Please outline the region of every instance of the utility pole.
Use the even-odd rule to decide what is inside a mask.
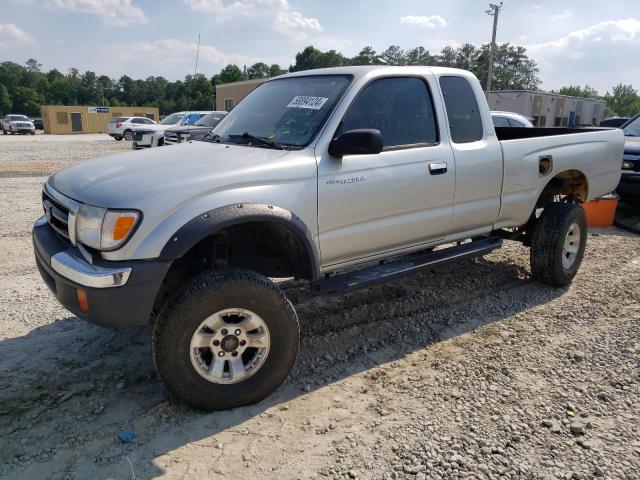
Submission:
[[[486,10],[485,13],[493,17],[493,23],[492,40],[490,46],[489,58],[488,67],[487,77],[486,94],[488,99],[491,89],[494,57],[496,44],[496,38],[498,19],[500,10],[503,8],[503,1],[499,5],[493,4],[494,3],[489,4],[489,10]]]

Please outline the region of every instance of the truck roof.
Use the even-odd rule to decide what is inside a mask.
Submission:
[[[317,69],[294,72],[282,75],[274,78],[275,79],[314,75],[353,75],[355,79],[375,71],[382,71],[395,74],[423,74],[428,73],[441,74],[452,74],[466,76],[473,76],[471,73],[465,70],[453,68],[432,66],[397,66],[375,65],[368,65],[364,66],[355,66],[337,67]]]

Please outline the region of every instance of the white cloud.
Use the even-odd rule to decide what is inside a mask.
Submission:
[[[306,17],[300,12],[292,7],[288,0],[237,0],[229,3],[222,0],[183,0],[192,10],[212,13],[218,23],[226,23],[241,18],[252,18],[264,22],[269,22],[272,29],[287,36],[301,39],[306,38],[309,33],[316,33],[324,30],[317,18]]]
[[[568,9],[566,9],[561,12],[557,14],[551,15],[549,18],[550,21],[552,21],[556,22],[566,20],[572,17],[573,15],[572,11]]]
[[[50,10],[65,12],[76,12],[96,15],[100,16],[107,25],[114,26],[129,26],[135,24],[147,23],[147,19],[143,11],[132,4],[132,0],[42,0],[45,7]]]
[[[0,24],[0,50],[15,46],[19,46],[34,47],[38,45],[33,36],[18,27],[12,23]]]
[[[186,74],[192,74],[195,62],[197,44],[170,38],[166,38],[151,42],[140,42],[128,44],[113,44],[102,47],[107,51],[111,52],[112,57],[110,63],[113,70],[124,71],[131,76],[137,75],[141,78],[145,78],[150,75],[166,75],[170,77],[180,77]],[[291,59],[284,57],[261,57],[232,53],[226,53],[213,46],[207,45],[200,45],[199,60],[199,72],[209,76],[217,72],[223,67],[230,63],[237,64],[241,68],[260,61],[270,64],[275,63],[285,66]],[[114,57],[113,52],[119,52]]]
[[[424,16],[418,16],[410,15],[408,16],[404,16],[400,18],[401,23],[412,24],[424,28],[431,28],[442,27],[447,24],[446,20],[440,15]]]
[[[611,88],[611,78],[616,83],[637,83],[637,79],[640,74],[640,64],[630,59],[637,58],[640,47],[640,19],[630,18],[619,20],[610,20],[597,23],[588,27],[576,30],[550,41],[526,46],[529,55],[537,61],[540,67],[540,76],[545,83],[545,88],[556,88],[563,85],[588,83],[602,91]]]

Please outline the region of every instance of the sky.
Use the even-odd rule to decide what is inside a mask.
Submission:
[[[490,2],[483,0],[169,0],[0,0],[0,61],[10,60],[20,63],[35,57],[45,69],[56,68],[64,72],[71,67],[116,77],[126,74],[137,79],[159,74],[173,81],[194,72],[197,38],[201,33],[201,45],[198,71],[210,77],[229,63],[248,66],[258,61],[277,63],[286,68],[295,61],[295,54],[310,44],[322,50],[335,49],[348,56],[356,55],[364,45],[370,45],[379,52],[394,44],[406,49],[421,45],[435,54],[446,45],[457,46],[467,42],[478,45],[490,41],[492,20],[485,12]],[[549,90],[566,85],[591,85],[602,94],[618,83],[633,84],[640,89],[640,0],[531,0],[505,0],[499,19],[497,41],[525,46],[530,56],[539,63],[542,88]]]

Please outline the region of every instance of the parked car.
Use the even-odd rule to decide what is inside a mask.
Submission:
[[[524,116],[516,113],[510,112],[496,111],[492,111],[491,114],[492,120],[495,127],[502,127],[529,128],[533,128],[534,126],[531,121]]]
[[[110,121],[108,125],[107,133],[115,139],[121,141],[123,138],[128,141],[131,141],[133,136],[132,132],[135,127],[156,125],[156,122],[151,119],[144,117],[123,117],[113,117]]]
[[[530,247],[531,274],[537,281],[556,287],[569,285],[579,269],[587,241],[587,223],[581,203],[606,194],[619,183],[624,134],[618,129],[494,128],[483,90],[473,73],[451,68],[360,66],[296,72],[265,81],[238,104],[212,131],[212,142],[192,142],[139,154],[128,153],[83,163],[55,172],[45,183],[43,193],[44,216],[32,227],[35,256],[41,275],[61,303],[76,316],[99,325],[117,328],[152,323],[154,366],[173,396],[203,410],[226,409],[259,401],[275,390],[285,379],[297,356],[300,332],[295,308],[271,277],[307,279],[312,290],[326,294],[342,293],[487,253],[501,246],[503,237]]]
[[[164,144],[164,132],[168,129],[172,127],[191,125],[195,124],[203,116],[214,112],[210,111],[191,111],[189,112],[176,112],[163,119],[159,124],[150,126],[140,126],[133,129],[133,149],[140,149],[161,146]]]
[[[36,118],[30,118],[34,125],[36,130],[44,130],[43,119],[41,118]]]
[[[164,145],[170,145],[185,142],[191,140],[198,140],[202,139],[226,116],[227,112],[225,111],[214,111],[214,112],[206,115],[201,118],[191,126],[190,125],[171,128],[164,132]]]
[[[599,125],[600,127],[619,128],[630,119],[627,117],[611,117],[605,119],[601,121]]]
[[[18,133],[35,135],[35,127],[31,119],[24,115],[16,114],[7,114],[0,122],[0,126],[4,135],[9,133],[13,134]]]
[[[635,204],[640,204],[640,113],[627,122],[621,127],[625,136],[625,142],[621,178],[616,190],[624,201]]]

